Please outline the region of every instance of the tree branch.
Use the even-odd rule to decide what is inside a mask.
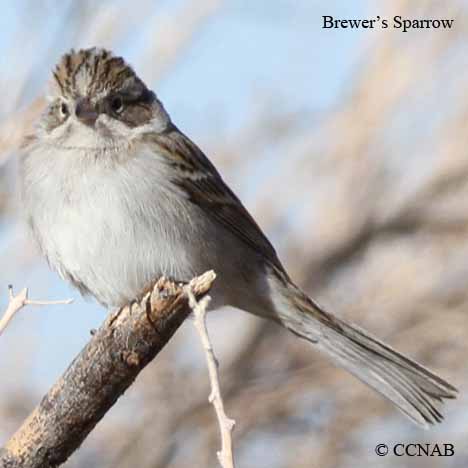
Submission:
[[[89,433],[123,393],[132,383],[141,370],[161,351],[190,312],[187,295],[183,286],[161,278],[142,300],[131,304],[110,315],[69,367],[19,429],[0,451],[0,467],[5,468],[50,468],[59,466],[77,449]],[[211,271],[190,281],[190,287],[197,298],[209,291],[215,276]]]

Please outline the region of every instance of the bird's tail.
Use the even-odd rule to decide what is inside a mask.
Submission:
[[[425,427],[442,421],[441,407],[445,399],[452,399],[456,397],[457,389],[441,378],[419,364],[403,355],[356,326],[332,315],[325,310],[294,286],[289,284],[283,290],[280,309],[277,308],[279,319],[283,325],[297,335],[313,343],[339,366],[344,368],[395,404],[406,416],[419,425]]]

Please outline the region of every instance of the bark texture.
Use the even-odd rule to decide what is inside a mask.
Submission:
[[[46,468],[59,466],[75,451],[98,422],[132,383],[141,370],[160,352],[190,312],[187,295],[182,286],[162,277],[141,301],[135,302],[110,315],[88,343],[23,424],[0,451],[0,468]],[[215,276],[214,272],[209,272],[192,280],[190,287],[197,298],[209,291]]]

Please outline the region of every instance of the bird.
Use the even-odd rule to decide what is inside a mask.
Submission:
[[[186,281],[208,270],[216,271],[217,279],[211,293],[211,310],[231,306],[274,321],[310,343],[333,361],[389,400],[412,421],[425,428],[442,421],[442,403],[457,396],[457,389],[438,375],[397,351],[360,327],[322,307],[295,284],[288,274],[270,241],[203,151],[174,124],[160,100],[123,58],[105,49],[94,47],[65,53],[52,72],[47,93],[47,103],[31,134],[25,138],[20,159],[21,196],[26,223],[41,252],[55,271],[84,295],[90,295],[107,308],[120,307],[141,296],[156,279],[162,276]]]

